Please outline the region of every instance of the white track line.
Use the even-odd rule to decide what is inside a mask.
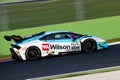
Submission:
[[[78,74],[82,73],[95,72],[96,70],[96,74],[98,72],[99,74],[99,71],[103,71],[115,69],[119,69],[120,67],[120,66],[112,66],[114,67],[109,67],[96,69],[88,70],[84,71],[80,71],[76,72],[68,73],[61,74],[48,76],[43,77],[39,77],[28,79],[24,79],[27,80],[47,80],[49,78],[55,78],[69,75]]]
[[[114,45],[120,44],[120,42],[114,42],[110,43],[107,45],[111,45],[109,46]]]

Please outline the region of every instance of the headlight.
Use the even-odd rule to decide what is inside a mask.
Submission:
[[[103,40],[98,41],[101,43],[99,44],[103,44],[107,41]]]

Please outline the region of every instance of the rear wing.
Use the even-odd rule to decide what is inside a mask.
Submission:
[[[22,42],[24,40],[37,36],[39,36],[45,33],[45,31],[42,32],[28,36],[22,37],[18,35],[14,35],[10,36],[6,35],[4,37],[5,40],[10,41],[13,39],[15,42]]]
[[[13,35],[11,36],[5,35],[4,38],[5,40],[10,41],[13,39],[15,42],[22,42],[23,38],[21,36],[17,35]]]

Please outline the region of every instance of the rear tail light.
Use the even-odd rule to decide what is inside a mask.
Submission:
[[[11,44],[12,47],[15,48],[20,49],[21,47],[15,44]]]

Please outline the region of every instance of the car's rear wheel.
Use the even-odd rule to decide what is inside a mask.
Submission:
[[[88,52],[92,52],[96,50],[96,42],[92,39],[87,39],[82,43],[83,51]]]
[[[41,57],[41,53],[39,49],[40,48],[38,48],[34,46],[33,46],[29,48],[28,48],[26,52],[26,56],[27,60],[36,60],[40,58]]]

